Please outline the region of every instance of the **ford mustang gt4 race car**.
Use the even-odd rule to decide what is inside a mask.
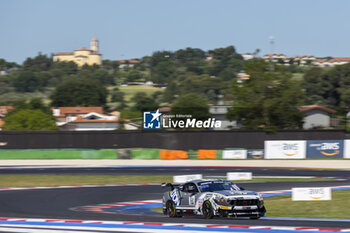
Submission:
[[[170,217],[181,217],[188,214],[201,215],[207,219],[213,218],[214,216],[229,217],[249,217],[252,219],[257,219],[265,215],[266,210],[264,206],[264,202],[262,197],[259,193],[251,191],[247,191],[231,182],[223,179],[201,179],[199,180],[193,180],[183,184],[162,183],[162,187],[170,187],[172,191],[165,192],[162,201],[164,214]]]

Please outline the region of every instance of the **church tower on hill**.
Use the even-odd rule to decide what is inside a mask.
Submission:
[[[90,45],[90,49],[86,48],[82,48],[78,49],[73,52],[63,52],[55,53],[53,57],[53,61],[55,62],[59,61],[68,62],[72,61],[76,63],[78,66],[82,66],[86,64],[89,65],[93,65],[95,64],[100,65],[102,64],[102,60],[101,56],[102,56],[98,51],[98,39],[94,36],[91,41]]]
[[[98,41],[96,37],[94,36],[91,41],[90,46],[91,50],[95,52],[98,52]]]

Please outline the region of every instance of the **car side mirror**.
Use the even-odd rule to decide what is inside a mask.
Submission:
[[[239,190],[244,190],[246,189],[242,187],[238,187],[241,189]]]

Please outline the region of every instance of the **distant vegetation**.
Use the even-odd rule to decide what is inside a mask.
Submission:
[[[179,105],[186,101],[186,108],[200,109],[193,115],[200,115],[209,116],[208,104],[216,104],[219,99],[233,107],[226,116],[233,120],[238,120],[243,128],[252,129],[262,128],[274,130],[281,129],[299,129],[302,124],[302,118],[298,110],[301,105],[308,104],[318,104],[335,109],[339,116],[344,116],[350,109],[350,64],[339,66],[329,69],[323,69],[309,66],[301,68],[268,63],[260,59],[244,61],[241,55],[237,53],[233,46],[205,51],[195,48],[180,49],[174,52],[168,51],[159,51],[139,59],[139,63],[132,65],[121,66],[117,61],[104,60],[101,66],[87,66],[79,67],[73,62],[53,62],[51,57],[41,54],[33,58],[28,58],[21,65],[0,59],[0,70],[9,70],[8,74],[0,76],[0,96],[2,105],[13,104],[19,101],[28,101],[39,98],[48,106],[102,106],[106,108],[113,107],[121,110],[124,118],[130,117],[137,118],[141,116],[141,112],[147,110],[154,110],[163,105],[171,104],[180,111]],[[241,71],[251,76],[249,80],[243,81],[238,80],[238,75]]]

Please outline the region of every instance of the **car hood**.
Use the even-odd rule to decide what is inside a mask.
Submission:
[[[245,190],[241,191],[235,191],[227,190],[224,190],[220,191],[215,191],[215,193],[216,193],[227,196],[244,196],[248,195],[253,196],[258,196],[258,193],[253,191],[249,191]]]

